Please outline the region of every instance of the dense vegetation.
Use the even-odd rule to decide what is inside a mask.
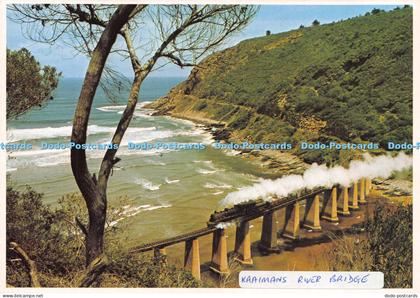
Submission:
[[[6,231],[8,248],[6,269],[8,285],[16,287],[26,287],[31,286],[31,280],[28,273],[28,269],[22,257],[10,248],[13,242],[18,244],[35,264],[37,268],[37,274],[41,287],[77,287],[84,272],[85,253],[84,238],[75,221],[76,215],[81,221],[86,222],[87,215],[82,197],[76,194],[68,195],[60,199],[59,206],[54,210],[42,203],[42,195],[29,188],[24,191],[18,191],[9,186],[7,190],[7,216]],[[161,258],[156,259],[146,255],[130,255],[125,248],[119,235],[119,226],[108,227],[106,234],[107,252],[109,263],[104,272],[93,286],[110,287],[197,287],[202,284],[194,279],[190,272],[176,268],[167,264],[161,264],[166,260]],[[112,222],[118,214],[118,209],[111,206],[108,222]]]
[[[61,74],[57,72],[56,68],[46,65],[42,67],[29,50],[23,48],[16,51],[7,49],[7,83],[6,87],[7,95],[7,119],[12,118],[20,115],[24,113],[32,107],[39,107],[45,104],[47,101],[52,99],[52,93],[56,88],[58,84],[58,80]]]
[[[253,141],[266,141],[277,142],[307,140],[312,141],[337,139],[345,141],[366,141],[380,143],[383,147],[388,141],[401,142],[411,142],[412,136],[412,8],[407,6],[388,12],[377,10],[362,16],[335,23],[314,26],[243,41],[236,46],[210,56],[191,72],[189,78],[174,89],[169,96],[172,107],[165,106],[178,111],[192,109],[216,120],[226,122],[231,129],[244,132],[241,137],[247,136]]]
[[[362,239],[356,239],[348,237],[335,241],[335,248],[328,254],[328,259],[334,261],[331,266],[330,270],[346,271],[379,271],[384,273],[384,287],[391,288],[412,288],[412,271],[413,247],[412,222],[413,218],[412,205],[389,206],[389,205],[377,205],[372,218],[371,218],[364,223],[365,234]]]

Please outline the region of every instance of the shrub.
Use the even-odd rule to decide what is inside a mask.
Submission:
[[[412,267],[413,251],[412,228],[412,205],[388,206],[384,204],[378,204],[375,209],[373,216],[364,223],[366,234],[360,239],[356,239],[347,237],[335,242],[334,248],[329,254],[329,259],[333,259],[334,263],[330,265],[330,270],[351,271],[379,271],[384,273],[384,286],[388,288],[408,288],[412,287]]]
[[[179,269],[172,265],[166,264],[166,260],[164,256],[159,259],[155,259],[151,257],[143,255],[132,255],[124,253],[121,254],[115,253],[101,281],[102,285],[107,286],[107,275],[113,275],[117,276],[121,279],[120,284],[126,287],[145,287],[149,288],[158,287],[180,287],[185,288],[194,287],[198,287],[202,285],[202,283],[195,279],[190,272],[182,269]],[[112,283],[110,286],[115,287]]]
[[[205,102],[199,102],[196,106],[196,110],[199,111],[200,111],[206,108],[207,107],[207,103]]]
[[[243,111],[239,111],[235,118],[234,119],[229,125],[231,128],[240,130],[246,128],[250,119],[252,115],[252,113],[251,112]]]
[[[6,237],[8,243],[11,241],[17,242],[28,254],[31,259],[35,260],[39,271],[54,275],[63,277],[75,272],[84,266],[83,258],[84,248],[83,241],[78,233],[70,228],[64,221],[64,217],[61,213],[53,211],[43,204],[42,199],[42,194],[36,192],[29,187],[21,192],[15,190],[11,187],[7,187],[7,194]],[[18,286],[28,285],[29,279],[21,279],[22,275],[23,264],[19,262],[17,257],[12,251],[7,251],[8,278],[8,283]],[[17,273],[16,277],[13,273],[14,269]]]
[[[380,205],[376,208],[373,218],[367,222],[368,243],[369,249],[372,256],[372,263],[371,270],[376,271],[382,271],[385,276],[385,287],[401,288],[412,287],[412,266],[413,250],[412,227],[412,206],[399,206],[396,208],[392,208],[385,205]]]
[[[57,208],[53,210],[42,202],[42,194],[36,192],[29,187],[22,191],[18,191],[9,186],[7,190],[7,222],[6,226],[7,244],[11,241],[17,242],[37,265],[41,285],[48,287],[69,287],[76,286],[84,270],[84,237],[76,225],[75,216],[85,223],[87,214],[83,198],[78,194],[69,194],[60,199]],[[108,266],[103,274],[94,285],[106,287],[197,287],[202,284],[194,279],[191,273],[166,264],[147,255],[132,255],[124,248],[118,235],[118,229],[110,226],[106,231],[106,253],[110,261]],[[19,256],[8,250],[7,257],[6,271],[8,284],[17,287],[26,287],[30,286],[29,276]],[[108,210],[108,223],[116,218],[121,210],[110,205]],[[123,197],[118,200],[120,202],[127,199]]]

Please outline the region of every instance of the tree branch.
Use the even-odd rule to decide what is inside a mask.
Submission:
[[[34,287],[41,287],[41,285],[38,278],[38,272],[36,264],[28,255],[23,249],[20,245],[15,242],[10,242],[10,249],[12,250],[20,256],[23,260],[25,265],[28,270],[29,275],[31,282],[31,286]]]
[[[75,14],[81,22],[86,22],[90,24],[97,25],[102,27],[106,27],[107,23],[99,18],[90,8],[90,14],[86,12],[82,11],[80,5],[76,5],[76,9],[73,5],[67,4],[65,6],[67,10],[68,10],[70,14]]]
[[[143,78],[143,71],[140,62],[134,49],[129,29],[126,28],[120,32],[123,36],[126,43],[133,69],[135,78],[132,84],[127,104],[114,133],[112,140],[112,144],[115,144],[119,146],[126,131],[131,121],[138,100],[138,96]],[[108,179],[114,165],[121,160],[115,157],[117,150],[113,149],[108,149],[105,154],[101,164],[98,178],[99,180],[99,184],[102,189],[106,189]]]
[[[88,234],[88,233],[86,228],[84,224],[80,221],[78,217],[76,215],[75,219],[76,223],[79,228],[87,238]]]
[[[163,53],[162,52],[161,57],[165,57],[171,60],[171,62],[172,62],[182,68],[185,67],[193,67],[198,66],[198,65],[194,63],[190,63],[184,62],[178,57],[171,53]]]
[[[139,71],[141,71],[141,64],[139,59],[136,53],[135,49],[133,45],[132,40],[129,29],[127,28],[123,30],[122,29],[121,33],[126,43],[127,48],[129,53],[129,55],[133,69],[133,70],[135,73]]]

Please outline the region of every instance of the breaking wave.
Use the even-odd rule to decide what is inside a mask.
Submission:
[[[227,184],[223,183],[218,184],[212,183],[207,182],[207,183],[204,184],[205,189],[206,188],[213,189],[228,189],[232,188],[232,185]]]
[[[135,183],[140,185],[145,189],[152,191],[159,190],[161,185],[162,184],[155,184],[148,180],[143,178],[137,178],[136,180],[135,178]]]
[[[71,125],[68,126],[56,127],[32,128],[18,129],[11,129],[7,130],[7,138],[8,142],[14,142],[26,140],[43,139],[48,139],[61,137],[65,137],[70,138],[72,129]],[[95,125],[88,125],[87,135],[92,135],[106,133],[110,134],[115,131],[115,127],[111,127]],[[155,131],[157,127],[135,127],[127,129],[127,133],[137,133],[147,131]]]
[[[109,222],[109,227],[112,227],[116,225],[121,221],[128,218],[136,215],[140,213],[141,212],[150,211],[163,208],[168,208],[173,206],[171,205],[159,205],[153,206],[148,204],[146,205],[135,206],[127,205],[123,206],[123,207],[116,211],[116,216],[117,214],[118,218],[110,223]]]
[[[180,182],[180,180],[178,179],[171,180],[167,177],[166,176],[165,181],[167,184],[174,184]]]

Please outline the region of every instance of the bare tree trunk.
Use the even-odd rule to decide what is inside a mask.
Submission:
[[[117,37],[123,26],[128,22],[131,12],[135,9],[136,5],[120,5],[113,15],[103,32],[96,47],[92,53],[91,58],[86,74],[74,116],[71,140],[77,144],[86,144],[87,129],[89,118],[94,96],[99,83],[106,60]],[[86,266],[103,253],[103,240],[107,206],[106,191],[106,183],[99,185],[95,176],[90,174],[87,164],[85,149],[72,148],[71,153],[71,167],[77,184],[85,200],[87,206],[89,217],[89,225],[87,229],[86,242]]]

